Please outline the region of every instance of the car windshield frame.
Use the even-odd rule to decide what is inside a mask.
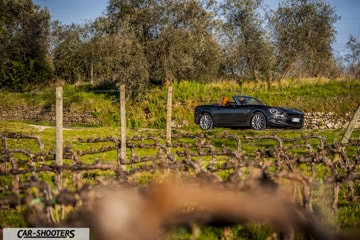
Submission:
[[[247,96],[243,96],[239,95],[238,96],[234,96],[233,98],[235,101],[237,105],[261,105],[266,106],[266,104],[260,100],[254,97]]]

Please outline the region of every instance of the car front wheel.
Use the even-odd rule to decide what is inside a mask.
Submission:
[[[251,127],[255,130],[261,130],[266,129],[266,119],[263,113],[259,112],[257,112],[252,116],[251,121]]]
[[[206,130],[212,129],[213,127],[213,120],[210,114],[206,113],[204,113],[200,118],[200,124],[199,124],[201,129]]]

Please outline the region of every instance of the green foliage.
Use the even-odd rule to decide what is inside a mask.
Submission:
[[[0,89],[6,89],[14,91],[24,91],[38,86],[42,86],[51,80],[52,74],[52,68],[48,56],[48,48],[49,44],[48,40],[50,15],[48,11],[43,9],[40,10],[37,6],[33,4],[32,0],[2,0],[0,3],[0,27],[1,31],[0,38]]]
[[[2,222],[7,224],[7,226],[26,227],[27,227],[23,217],[23,212],[24,210],[20,208],[14,208],[16,209],[12,209],[5,211],[0,211],[0,218]],[[3,224],[2,227],[4,226],[5,227]]]
[[[341,71],[340,65],[335,59],[331,49],[335,34],[334,25],[338,19],[333,7],[321,0],[311,0],[281,1],[275,11],[268,11],[262,0],[226,1],[168,0],[164,1],[144,0],[138,1],[110,0],[104,15],[82,25],[78,24],[63,25],[57,21],[50,23],[50,15],[47,9],[42,9],[30,0],[1,0],[0,5],[0,88],[14,91],[26,91],[33,88],[48,85],[55,79],[69,84],[90,83],[97,86],[122,83],[126,83],[128,96],[137,97],[152,84],[161,85],[166,82],[186,81],[188,79],[203,83],[210,83],[220,78],[227,79],[234,79],[241,84],[246,80],[257,81],[266,81],[269,85],[274,80],[283,80],[285,76],[298,77],[337,77]],[[345,57],[350,63],[350,72],[352,77],[358,78],[357,45],[356,38],[350,37],[348,46],[351,53]],[[134,126],[141,126],[139,122],[132,119],[129,123]]]
[[[240,237],[247,236],[243,238],[245,239],[253,239],[264,240],[268,239],[273,236],[274,236],[274,232],[272,228],[270,226],[258,223],[253,223],[255,224],[248,224],[244,226],[239,226],[233,230],[234,234],[238,237]]]
[[[346,62],[348,63],[348,70],[353,78],[360,80],[360,40],[355,37],[356,36],[350,35],[346,46],[349,51],[350,52],[345,55]]]
[[[23,80],[29,79],[31,75],[26,66],[23,62],[12,61],[5,67],[1,68],[0,75],[0,88],[2,89],[4,88],[12,90],[22,90],[23,86]]]
[[[109,2],[108,15],[110,21],[113,25],[118,26],[126,19],[130,19],[128,24],[136,31],[138,40],[142,43],[145,50],[148,63],[150,67],[150,81],[160,83],[166,81],[173,81],[176,79],[191,79],[202,80],[216,76],[219,62],[220,49],[217,42],[213,38],[210,32],[213,26],[211,19],[211,14],[206,11],[198,1],[149,1],[142,2],[136,1],[128,2],[113,0]],[[146,25],[145,27],[138,24],[139,21],[143,21],[146,17]]]
[[[0,70],[0,89],[6,89],[14,91],[26,91],[30,89],[34,89],[37,86],[43,85],[44,79],[49,79],[52,75],[52,71],[49,63],[45,61],[40,59],[41,60],[35,60],[31,61],[31,67],[30,64],[22,61],[11,61],[5,66]]]
[[[320,0],[286,0],[279,3],[279,8],[271,13],[269,20],[277,47],[278,72],[281,80],[293,74],[290,73],[300,65],[296,72],[296,76],[322,76],[329,77],[329,69],[334,68],[334,59],[331,49],[331,44],[334,40],[335,30],[333,25],[339,18],[329,4]]]
[[[335,36],[334,23],[339,19],[334,10],[329,4],[319,0],[311,0],[281,1],[275,11],[268,11],[261,0],[228,1],[200,1],[194,0],[180,1],[176,0],[158,1],[149,0],[135,1],[110,0],[104,15],[82,25],[78,24],[63,25],[57,21],[50,23],[50,15],[47,9],[42,9],[30,0],[1,0],[0,6],[0,88],[15,91],[26,91],[35,87],[41,88],[45,85],[49,85],[55,79],[70,84],[90,83],[99,86],[126,83],[128,96],[137,97],[152,84],[160,85],[164,83],[191,80],[203,83],[210,83],[220,78],[227,79],[234,79],[241,84],[247,80],[258,82],[262,80],[269,84],[286,76],[297,77],[338,77],[341,70],[332,53],[331,46]],[[357,41],[351,37],[348,44],[351,54],[345,57],[350,63],[351,76],[358,78],[358,65],[356,55]],[[129,122],[132,126],[142,126],[140,122],[132,118]],[[155,125],[162,125],[155,121]],[[264,14],[259,14],[260,9]]]
[[[352,204],[346,203],[348,204],[342,204],[339,206],[338,213],[338,222],[341,227],[345,229],[348,228],[353,228],[353,226],[359,226],[360,224],[360,217],[359,219],[360,213],[360,207],[358,203],[354,203]]]
[[[261,7],[261,1],[257,0],[240,1],[234,0],[224,1],[221,6],[224,12],[224,19],[223,30],[227,45],[223,48],[227,56],[223,64],[223,73],[241,81],[245,79],[249,79],[257,81],[261,79],[266,80],[272,79],[271,73],[274,69],[275,64],[273,54],[273,47],[266,37],[266,33],[262,26],[264,22],[257,10]]]
[[[118,125],[120,121],[119,104],[119,100],[118,93],[115,94],[111,91],[103,93],[102,91],[98,92],[96,88],[86,85],[80,87],[76,87],[67,85],[64,89],[64,99],[63,104],[65,109],[70,109],[75,111],[84,112],[90,112],[100,120],[102,126],[111,126]]]

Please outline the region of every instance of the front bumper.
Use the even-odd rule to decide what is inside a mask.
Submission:
[[[268,126],[275,127],[294,128],[303,128],[304,124],[304,119],[303,115],[294,115],[290,116],[278,115],[279,116],[274,116],[268,119]]]

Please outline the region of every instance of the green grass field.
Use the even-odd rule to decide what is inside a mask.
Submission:
[[[353,113],[360,102],[360,81],[334,81],[322,79],[298,80],[293,79],[281,84],[275,83],[268,85],[264,83],[244,83],[241,87],[234,82],[222,82],[204,85],[199,83],[183,82],[174,84],[173,117],[178,122],[186,120],[189,124],[181,129],[173,129],[172,135],[188,133],[194,134],[205,133],[193,124],[193,108],[198,104],[216,102],[224,95],[229,96],[237,94],[253,95],[272,105],[286,106],[299,108],[306,112],[316,111],[323,112],[333,112],[340,116],[346,113]],[[119,113],[118,94],[113,92],[101,93],[90,87],[79,87],[65,86],[64,91],[65,97],[64,106],[74,109],[96,111],[103,123],[99,126],[64,126],[64,145],[80,151],[99,148],[112,145],[110,143],[81,143],[79,139],[91,139],[113,137],[120,139]],[[153,89],[139,98],[127,101],[127,131],[128,139],[137,136],[165,136],[166,96],[166,89]],[[255,141],[247,140],[243,136],[256,137],[276,135],[283,139],[297,139],[315,134],[324,138],[328,144],[340,141],[346,129],[328,130],[288,130],[268,129],[264,131],[254,131],[250,129],[238,129],[216,128],[206,132],[212,144],[220,149],[224,146],[235,149],[236,143],[226,138],[216,138],[215,136],[223,134],[240,136],[242,152],[253,157],[258,149],[268,149],[276,146],[276,141],[269,139]],[[313,197],[315,211],[321,219],[345,232],[349,229],[356,229],[360,224],[360,210],[358,202],[350,202],[348,198],[348,190],[346,185],[341,188],[337,217],[333,218],[329,210],[331,188],[325,184],[314,188]],[[28,123],[16,121],[0,121],[0,134],[17,133],[38,136],[43,141],[45,152],[55,148],[56,130],[52,124],[44,122],[38,123]],[[42,92],[18,94],[1,92],[0,97],[5,100],[0,103],[4,109],[15,104],[49,106],[55,103],[54,89],[46,89]],[[235,236],[241,236],[241,239],[269,239],[272,235],[273,230],[268,226],[254,224],[245,226],[236,226],[231,230]],[[1,226],[23,227],[25,223],[22,218],[23,209],[19,207],[15,209],[3,209],[0,213]],[[35,139],[7,139],[8,148],[27,149],[36,153],[39,148]],[[98,160],[109,163],[116,162],[116,151],[101,153],[83,156],[81,160],[88,164]],[[208,227],[201,230],[200,236],[196,239],[223,239],[223,231],[217,228]],[[105,171],[101,173],[91,172],[84,174],[84,179],[90,183],[95,183],[98,176],[103,175],[110,179],[114,173]],[[169,239],[192,239],[192,235],[185,229],[181,228],[170,234]],[[355,163],[359,150],[357,146],[345,148],[351,162]],[[143,185],[155,177],[146,172],[144,175],[138,175],[136,181]],[[4,186],[11,184],[13,178],[1,176],[0,183]],[[291,154],[299,157],[307,152],[303,149],[291,149]],[[360,140],[360,129],[354,129],[351,139]],[[54,175],[43,174],[42,178],[54,184]],[[141,156],[157,153],[146,149],[141,150],[137,153]],[[196,140],[189,138],[185,138],[175,141],[192,144]],[[324,173],[324,168],[318,167],[316,174],[320,179]],[[354,187],[356,196],[360,196],[360,188],[357,182]],[[218,173],[224,180],[231,172],[225,171]],[[185,150],[182,148],[171,148],[172,153]],[[319,143],[313,139],[310,143],[316,148]],[[304,174],[309,174],[309,168],[303,167]],[[65,159],[64,163],[72,164],[70,160]],[[65,174],[63,178],[70,177],[70,174]],[[303,236],[297,236],[296,239],[303,239]],[[128,150],[127,158],[132,154]],[[24,180],[28,176],[24,176],[20,179]],[[24,158],[19,153],[18,158]],[[166,140],[162,139],[164,145]],[[333,158],[333,154],[328,155]]]
[[[296,139],[302,136],[315,134],[325,138],[328,143],[341,140],[345,130],[279,130],[271,129],[263,131],[243,130],[220,128],[207,132],[211,140],[213,145],[218,147],[225,146],[235,149],[235,143],[226,138],[222,139],[211,138],[225,132],[229,135],[238,135],[242,140],[242,151],[252,157],[259,148],[270,148],[276,146],[276,141],[272,140],[251,141],[243,139],[243,136],[254,137],[259,137],[269,135],[276,135],[283,139]],[[332,190],[325,185],[321,188],[317,188],[313,193],[313,197],[316,209],[320,212],[327,222],[345,228],[353,228],[360,223],[360,210],[357,204],[350,203],[345,199],[340,201],[339,205],[338,218],[333,219],[329,209],[323,206],[328,206],[332,203],[325,196]],[[104,146],[104,143],[80,143],[78,139],[91,139],[111,137],[119,138],[120,133],[120,129],[116,127],[82,127],[80,128],[68,128],[64,129],[64,145],[70,145],[75,149],[81,150],[88,149],[96,149]],[[33,134],[40,137],[43,142],[45,147],[45,152],[55,147],[55,128],[15,122],[1,122],[0,133],[21,133],[25,135]],[[266,239],[271,231],[265,227],[255,226],[247,226],[244,228],[239,226],[233,229],[238,234],[250,235],[252,239],[255,235],[257,239]],[[20,227],[24,224],[21,219],[21,207],[11,211],[10,216],[7,211],[2,211],[2,224]],[[38,151],[38,146],[33,139],[9,139],[7,143],[9,148],[17,148],[28,149],[34,152]],[[116,151],[85,156],[81,159],[88,164],[92,163],[96,160],[109,163],[116,162]],[[166,131],[159,129],[129,129],[128,134],[129,138],[136,136],[146,136],[150,135],[155,136],[164,135]],[[87,173],[83,175],[85,180],[91,183],[96,183],[95,179],[101,175],[110,178],[114,175],[110,172],[106,171],[101,173]],[[217,232],[216,228],[204,228],[200,239],[217,239]],[[190,239],[192,235],[180,229],[170,238],[175,239]],[[153,178],[146,173],[142,176],[137,176],[137,182],[143,184],[149,181]],[[348,155],[353,162],[355,160],[351,156],[355,156],[357,148],[347,148]],[[54,175],[45,175],[39,175],[48,181],[54,183]],[[360,130],[357,129],[353,132],[352,139],[360,139]],[[231,171],[218,172],[218,175],[225,179]],[[8,178],[1,177],[1,185],[12,183]],[[306,152],[302,149],[294,149],[294,155],[300,155]],[[145,149],[139,152],[140,155],[145,156],[150,153]],[[200,129],[195,129],[190,133],[204,133]],[[183,139],[182,142],[193,142],[193,139]],[[322,169],[319,167],[317,175],[322,176]],[[186,131],[174,130],[174,134],[182,133]],[[318,143],[315,141],[311,143],[316,147]],[[70,177],[72,175],[65,174],[63,178]],[[64,163],[72,164],[66,159]],[[346,186],[343,190],[346,197]],[[182,149],[172,149],[173,152]],[[156,151],[150,154],[156,155]],[[310,170],[304,168],[305,172]],[[127,156],[130,157],[130,151]]]
[[[305,112],[332,112],[337,116],[343,116],[354,113],[360,101],[360,81],[352,80],[302,79],[291,79],[282,83],[246,82],[240,85],[233,81],[224,81],[208,84],[203,84],[189,81],[185,81],[173,84],[173,104],[172,119],[178,123],[185,122],[186,129],[194,129],[198,128],[193,123],[193,113],[195,105],[206,103],[218,103],[222,97],[242,94],[254,96],[262,100],[269,105],[298,108]],[[90,111],[102,122],[97,126],[108,127],[118,127],[120,122],[119,105],[119,94],[116,89],[101,89],[101,91],[94,86],[64,86],[64,110],[69,109],[73,111]],[[143,93],[135,99],[128,99],[126,103],[127,127],[131,129],[145,128],[158,129],[164,129],[166,122],[166,110],[167,92],[166,88],[155,87]],[[0,92],[1,101],[0,105],[5,112],[10,106],[18,105],[26,107],[33,106],[48,108],[55,105],[55,88],[48,88],[38,92],[18,93]],[[46,122],[40,122],[37,124],[52,125]],[[85,126],[82,124],[75,124],[75,126]]]

